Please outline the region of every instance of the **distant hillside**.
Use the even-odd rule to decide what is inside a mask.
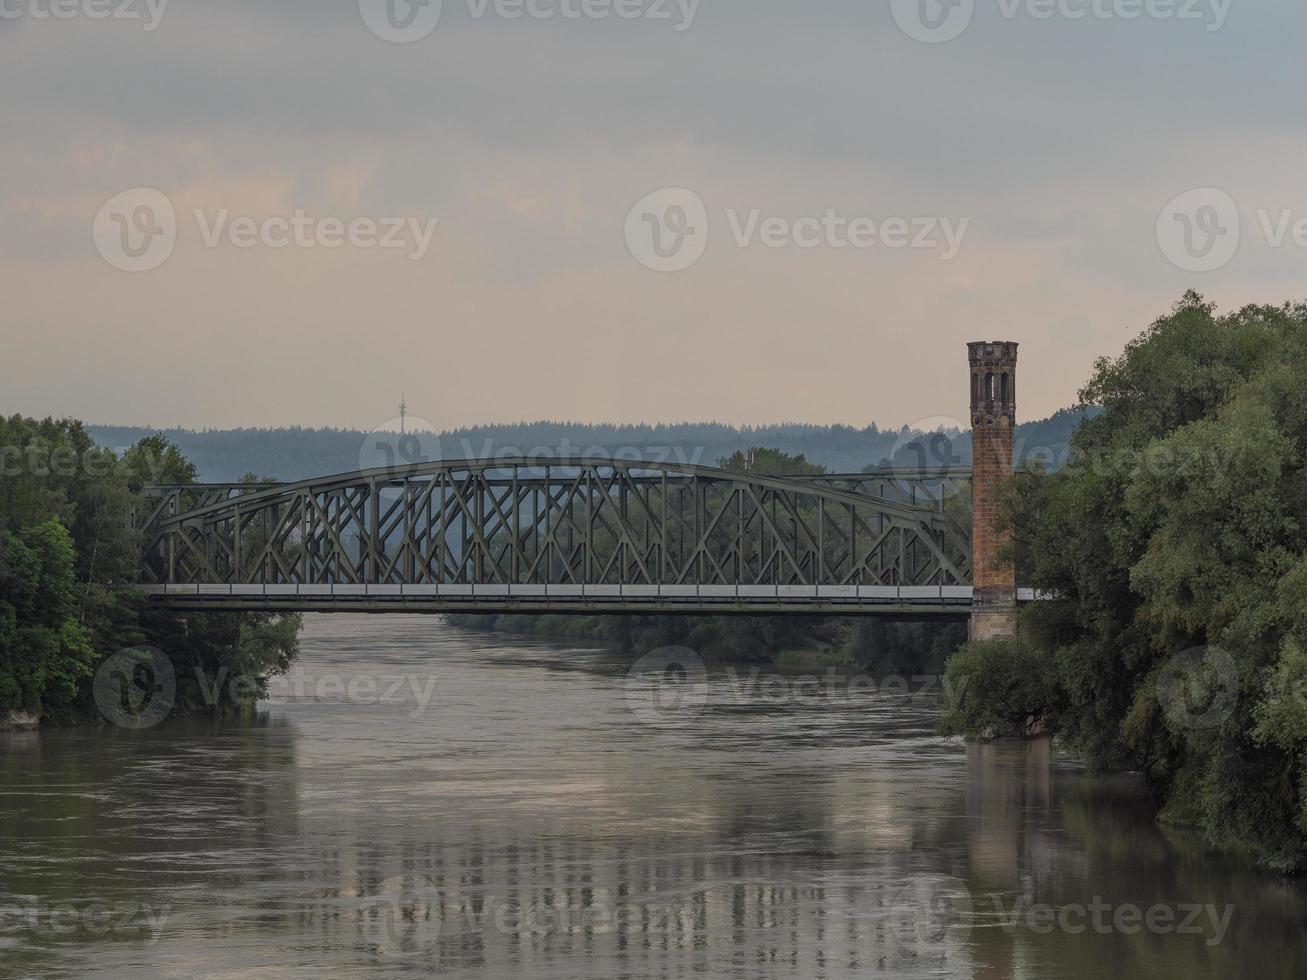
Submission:
[[[597,452],[632,459],[670,460],[715,465],[719,459],[751,447],[767,447],[800,455],[833,471],[858,472],[876,465],[970,464],[971,432],[927,434],[915,431],[794,424],[759,427],[736,427],[713,423],[624,426],[537,422],[509,425],[473,427],[434,434],[365,433],[357,430],[288,428],[198,431],[93,425],[87,427],[94,440],[111,449],[122,450],[144,437],[161,431],[197,464],[201,479],[212,482],[235,481],[248,474],[288,481],[382,465],[396,459],[409,461],[539,453],[582,455]],[[1057,464],[1083,411],[1067,409],[1046,420],[1017,426],[1018,458],[1039,457]]]

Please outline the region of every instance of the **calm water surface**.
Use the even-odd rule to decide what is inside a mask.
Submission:
[[[1301,977],[1307,974],[1307,888],[1229,865],[1153,825],[1134,780],[1095,780],[1045,744],[974,747],[935,737],[936,695],[813,687],[744,672],[711,672],[705,689],[690,685],[688,707],[660,712],[649,677],[627,678],[630,660],[608,650],[573,649],[457,631],[432,618],[311,617],[303,639],[302,669],[253,720],[228,723],[169,723],[148,731],[86,730],[0,736],[0,976],[282,978],[451,976],[480,978],[757,977]]]

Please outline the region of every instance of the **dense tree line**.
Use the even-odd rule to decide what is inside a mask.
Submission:
[[[362,464],[382,465],[396,458],[404,462],[538,453],[605,454],[644,459],[707,464],[760,444],[807,459],[836,472],[855,472],[892,462],[898,465],[969,465],[972,445],[965,420],[958,420],[958,429],[946,430],[944,439],[924,438],[920,430],[791,424],[759,427],[735,427],[722,424],[620,425],[541,422],[465,428],[435,433],[416,431],[403,440],[392,434],[342,429],[273,428],[200,431],[93,425],[87,429],[99,445],[122,450],[150,435],[163,434],[194,462],[203,481],[232,482],[249,472],[270,473],[285,481],[358,470]],[[1051,418],[1017,427],[1018,455],[1056,461],[1063,456],[1070,435],[1082,413],[1066,409]]]
[[[134,584],[138,581],[141,543],[134,519],[152,505],[142,492],[150,482],[194,483],[195,469],[163,436],[149,436],[119,455],[97,445],[81,422],[32,419],[0,417],[0,727],[21,718],[62,725],[98,719],[91,683],[99,664],[122,649],[148,644],[167,656],[176,679],[175,711],[220,711],[251,702],[262,680],[287,665],[296,652],[299,617],[175,615],[150,607]],[[243,687],[217,681],[244,678]]]
[[[1023,611],[1018,639],[969,645],[950,661],[949,673],[963,696],[944,724],[947,731],[975,735],[1049,731],[1079,751],[1097,768],[1142,770],[1156,794],[1163,819],[1196,826],[1216,845],[1246,851],[1270,867],[1301,870],[1307,863],[1307,416],[1307,306],[1249,307],[1225,316],[1192,292],[1116,358],[1099,361],[1080,398],[1104,410],[1076,430],[1073,463],[1056,474],[1022,473],[1014,480],[1006,510],[1021,580],[1060,596]]]

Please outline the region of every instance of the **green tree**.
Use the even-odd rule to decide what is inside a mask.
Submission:
[[[730,456],[721,458],[718,462],[719,468],[736,472],[751,472],[765,476],[793,476],[820,475],[827,472],[826,467],[808,462],[804,454],[790,454],[777,449],[756,447],[748,450],[737,451]]]
[[[70,533],[54,517],[16,531],[0,531],[0,651],[0,709],[15,709],[39,715],[47,698],[70,700],[76,696],[78,682],[90,675],[93,655],[89,632],[79,621],[76,582],[76,557]]]
[[[1295,701],[1307,637],[1307,478],[1301,454],[1307,432],[1307,306],[1249,307],[1223,317],[1192,292],[1114,360],[1100,359],[1080,398],[1103,409],[1082,423],[1072,439],[1073,462],[1056,474],[1021,473],[1013,482],[1004,512],[1015,537],[1014,553],[1023,582],[1058,593],[1060,601],[1032,605],[1021,617],[1022,642],[1045,659],[1053,679],[1030,713],[1099,768],[1139,768],[1150,781],[1166,819],[1196,823],[1215,845],[1252,851],[1265,865],[1292,870],[1307,861],[1303,821],[1302,704]],[[950,675],[970,671],[969,696],[988,675],[968,658],[950,664]],[[944,723],[948,729],[977,734],[976,718],[960,706]]]
[[[297,651],[299,617],[261,615],[181,616],[149,606],[134,585],[138,580],[141,542],[134,524],[156,504],[143,493],[153,483],[188,484],[195,481],[195,468],[162,435],[146,437],[120,457],[94,444],[81,423],[70,420],[31,420],[16,416],[0,420],[0,724],[11,711],[29,713],[55,724],[97,720],[90,682],[100,659],[144,642],[159,647],[172,660],[179,679],[176,711],[223,710],[248,705],[270,675],[285,669]],[[243,685],[213,684],[216,677],[246,679]]]

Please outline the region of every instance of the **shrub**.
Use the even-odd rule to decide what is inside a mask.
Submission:
[[[951,658],[946,668],[945,681],[948,698],[941,720],[941,733],[974,738],[1022,737],[1044,731],[1050,723],[1055,695],[1054,671],[1048,658],[1015,637],[968,642]]]

